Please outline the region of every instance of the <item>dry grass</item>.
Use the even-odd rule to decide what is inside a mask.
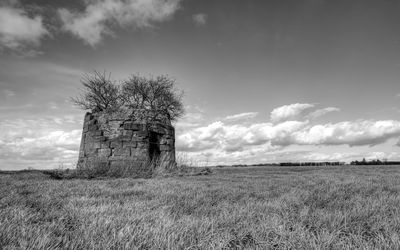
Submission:
[[[150,179],[55,180],[40,172],[0,173],[0,249],[52,249],[57,248],[80,249],[360,249],[400,249],[400,166],[343,166],[338,167],[273,167],[217,168],[212,175],[175,177]]]

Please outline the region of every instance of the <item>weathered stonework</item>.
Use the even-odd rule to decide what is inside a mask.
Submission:
[[[130,120],[125,120],[120,118],[103,115],[87,113],[84,118],[84,122],[77,169],[83,169],[93,165],[88,163],[97,162],[115,168],[121,167],[129,164],[129,167],[141,169],[145,166],[151,167],[149,163],[158,160],[159,167],[168,168],[175,165],[175,135],[174,128],[170,125],[158,123],[136,123]]]

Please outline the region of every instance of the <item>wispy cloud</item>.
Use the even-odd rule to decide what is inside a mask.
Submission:
[[[101,42],[104,35],[113,35],[112,27],[116,25],[121,27],[144,28],[152,27],[154,22],[162,22],[167,20],[172,17],[175,12],[179,9],[180,0],[129,0],[125,1],[121,0],[95,0],[91,1],[87,1],[88,4],[83,12],[64,9],[59,9],[59,15],[63,23],[63,28],[79,38],[89,45],[94,46]]]
[[[21,53],[25,52],[29,55],[33,55],[37,53],[32,49],[36,49],[41,43],[42,38],[49,34],[43,23],[43,18],[39,14],[32,17],[28,16],[25,10],[24,10],[13,5],[0,5],[0,50],[9,50]]]
[[[208,15],[203,13],[197,13],[199,14],[195,14],[192,16],[193,22],[194,22],[196,26],[202,26],[206,25],[207,21]]]
[[[281,122],[283,121],[296,119],[300,116],[305,114],[308,111],[315,107],[315,105],[313,104],[301,103],[294,103],[296,104],[285,105],[274,109],[271,113],[270,118],[272,122]]]
[[[340,112],[340,108],[332,107],[321,108],[319,104],[299,103],[292,104],[286,105],[276,108],[271,111],[270,118],[272,122],[276,123],[291,120],[300,120],[309,119],[313,120],[329,113],[336,112]]]
[[[11,90],[6,89],[4,90],[3,91],[6,97],[11,97],[15,96],[15,92]]]
[[[332,107],[328,107],[326,108],[318,109],[314,111],[308,115],[307,114],[307,118],[314,119],[315,119],[322,116],[332,112],[338,112],[341,110],[338,108]]]
[[[232,115],[225,117],[225,120],[230,121],[246,120],[248,119],[255,118],[258,114],[258,112],[245,112],[247,113],[243,113]]]

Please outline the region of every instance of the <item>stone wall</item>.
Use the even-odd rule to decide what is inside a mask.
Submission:
[[[157,123],[148,124],[144,123],[137,123],[108,115],[96,114],[87,113],[85,116],[77,168],[81,169],[93,167],[93,163],[98,164],[106,165],[112,168],[116,168],[128,165],[128,167],[142,169],[144,165],[150,167],[149,163],[159,159],[160,167],[167,168],[175,165],[175,135],[173,126]]]

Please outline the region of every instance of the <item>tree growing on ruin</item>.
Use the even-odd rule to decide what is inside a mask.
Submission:
[[[129,111],[129,115],[135,119],[151,121],[157,121],[162,122],[166,120],[169,121],[174,121],[184,114],[184,108],[182,100],[183,92],[177,89],[176,86],[175,80],[165,75],[148,78],[136,75],[132,75],[129,79],[123,82],[121,99],[123,100],[124,106]]]
[[[75,105],[84,110],[89,110],[94,113],[98,112],[107,111],[115,111],[121,107],[121,95],[119,86],[115,82],[111,80],[111,74],[106,75],[106,72],[101,73],[95,70],[93,74],[85,74],[81,81],[83,88],[79,96],[71,99],[71,100]]]
[[[72,102],[77,106],[85,110],[89,110],[93,113],[106,112],[118,112],[125,115],[127,119],[150,122],[156,122],[169,123],[176,120],[184,114],[183,96],[183,92],[176,87],[176,81],[167,75],[162,75],[155,77],[146,77],[134,75],[118,84],[114,81],[112,81],[110,76],[105,73],[100,73],[96,71],[92,74],[86,74],[82,80],[83,88],[79,96],[75,98],[72,98]]]

